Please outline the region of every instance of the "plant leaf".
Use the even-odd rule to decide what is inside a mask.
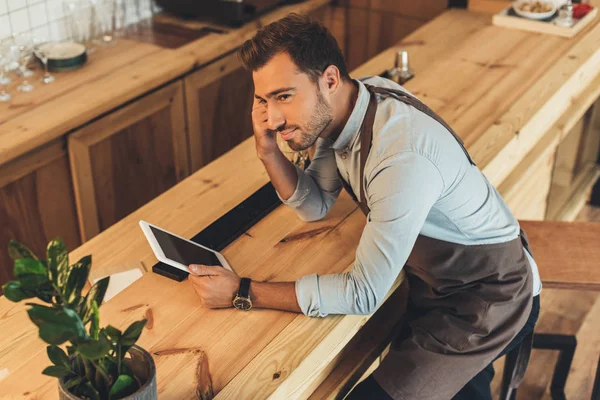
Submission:
[[[2,286],[2,290],[5,297],[9,300],[13,302],[19,302],[25,299],[34,297],[36,296],[25,291],[22,287],[20,281],[10,281]]]
[[[48,275],[49,279],[60,287],[64,285],[64,281],[60,283],[58,278],[64,270],[68,270],[69,264],[68,251],[65,244],[60,238],[56,238],[49,243],[47,249],[47,255]]]
[[[114,342],[119,342],[122,335],[122,332],[116,328],[110,325],[102,329],[110,339]]]
[[[71,267],[67,280],[66,286],[64,286],[63,299],[69,304],[73,305],[78,303],[81,297],[81,292],[87,281],[91,265],[91,255],[85,256]]]
[[[99,312],[97,303],[94,301],[92,304],[92,311],[93,309],[91,320],[90,331],[90,335],[93,339],[97,340],[99,337]]]
[[[92,316],[93,311],[92,304],[95,300],[98,308],[102,303],[111,277],[105,277],[99,281],[94,284],[86,296],[83,305],[83,309],[81,313],[84,324],[87,324]]]
[[[126,329],[121,338],[120,344],[124,346],[133,346],[139,338],[145,325],[146,325],[147,321],[146,319],[142,319],[144,320],[137,321],[133,323]]]
[[[23,258],[15,260],[14,265],[14,275],[19,278],[23,276],[30,275],[40,275],[47,276],[47,272],[46,268],[43,263],[38,260],[27,258]]]
[[[42,371],[42,374],[54,377],[61,378],[69,375],[72,372],[66,367],[53,365],[55,366],[50,366],[46,368]]]
[[[79,344],[77,348],[78,353],[84,357],[91,360],[95,360],[106,356],[110,349],[110,345],[105,336],[101,335],[98,340],[89,340]]]
[[[47,347],[47,353],[49,358],[55,365],[60,366],[64,366],[70,369],[69,364],[68,356],[62,349],[57,346],[52,345]]]
[[[33,305],[28,311],[31,320],[40,328],[39,331],[40,338],[50,344],[55,345],[59,345],[68,340],[72,342],[78,342],[88,339],[87,333],[81,320],[75,311],[64,307],[58,308],[51,308],[37,305]]]
[[[68,380],[64,382],[63,387],[68,390],[75,386],[80,384],[83,380],[85,378],[81,377],[75,377],[73,378]]]
[[[130,376],[126,375],[120,375],[115,382],[111,388],[109,395],[109,400],[113,400],[120,399],[124,397],[128,396],[134,393],[138,390],[138,385],[136,381]]]
[[[38,258],[30,249],[18,242],[10,239],[8,247],[9,256],[14,260],[26,258],[30,258],[35,260],[39,260]]]
[[[79,386],[80,389],[77,394],[80,395],[84,395],[91,400],[100,400],[100,396],[98,392],[89,382],[86,382]]]
[[[36,292],[42,291],[43,287],[47,289],[46,285],[49,281],[46,275],[35,275],[24,275],[18,278],[23,289]]]

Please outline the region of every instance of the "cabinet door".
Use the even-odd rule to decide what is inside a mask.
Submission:
[[[142,98],[92,123],[69,136],[69,151],[83,242],[88,240],[168,189],[189,174],[189,166],[182,82],[176,82]]]
[[[70,250],[80,246],[80,242],[75,203],[67,153],[63,140],[45,146],[6,164],[0,170],[0,286],[13,278],[13,261],[9,258],[7,250],[9,239],[17,240],[30,248],[40,257],[45,258],[47,242],[57,237],[62,238]]]
[[[197,71],[185,78],[185,85],[190,151],[191,171],[193,172],[230,150],[253,134],[251,114],[254,89],[251,73],[243,68],[235,52]]]

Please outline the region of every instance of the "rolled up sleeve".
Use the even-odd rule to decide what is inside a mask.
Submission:
[[[417,153],[407,151],[395,155],[373,170],[366,189],[370,212],[356,252],[356,258],[351,270],[345,273],[319,276],[313,275],[302,278],[296,282],[296,291],[299,304],[304,314],[313,317],[323,317],[330,314],[370,314],[379,307],[407,260],[429,212],[443,191],[444,186],[441,174],[435,165],[427,158]]]
[[[282,199],[278,192],[280,200],[295,211],[300,218],[305,221],[315,221],[323,218],[329,211],[335,202],[341,190],[341,183],[337,174],[337,169],[334,152],[326,140],[318,139],[317,146],[314,157],[306,171],[304,171],[296,166],[296,170],[298,178],[297,185],[294,192],[291,197],[286,200]]]

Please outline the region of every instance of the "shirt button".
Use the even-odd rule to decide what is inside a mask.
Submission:
[[[346,153],[342,153],[341,156],[342,159],[346,159],[347,157]]]

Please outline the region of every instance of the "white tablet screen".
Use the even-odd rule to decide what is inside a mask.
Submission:
[[[172,235],[159,229],[149,226],[166,257],[172,260],[187,266],[191,264],[199,264],[211,266],[222,265],[214,253]]]

